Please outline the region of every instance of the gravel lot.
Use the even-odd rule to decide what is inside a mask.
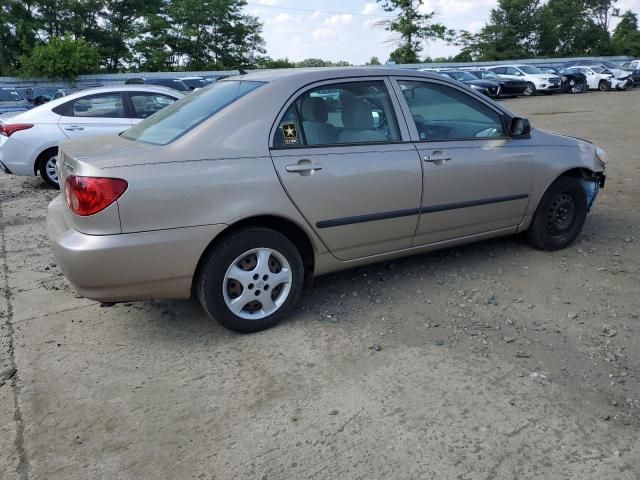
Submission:
[[[186,301],[158,301],[121,304],[107,308],[76,296],[55,265],[44,231],[46,205],[56,194],[36,178],[18,178],[0,174],[0,287],[5,293],[0,299],[0,478],[10,479],[442,479],[638,479],[640,475],[640,341],[640,188],[640,91],[512,99],[507,107],[530,118],[536,126],[589,139],[606,149],[610,158],[607,183],[578,241],[564,252],[536,252],[516,237],[490,241],[325,276],[306,291],[299,312],[276,329],[249,336],[230,333],[207,319],[198,306]]]

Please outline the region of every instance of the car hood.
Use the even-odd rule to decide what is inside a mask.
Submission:
[[[483,79],[480,79],[476,80],[466,80],[462,82],[468,85],[475,85],[484,88],[492,88],[499,87],[499,83],[495,81]]]
[[[614,69],[606,69],[610,72],[617,78],[619,79],[623,79],[629,77],[631,74],[631,72],[619,69],[612,68]]]
[[[26,111],[32,108],[32,105],[26,101],[21,101],[17,102],[9,101],[4,102],[0,101],[0,113],[15,112],[19,112]]]

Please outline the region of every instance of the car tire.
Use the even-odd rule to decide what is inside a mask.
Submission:
[[[588,210],[587,195],[579,179],[568,177],[560,177],[550,186],[543,196],[538,206],[526,235],[529,244],[538,249],[550,251],[562,249],[571,244],[582,230]]]
[[[295,245],[284,235],[271,229],[254,227],[241,230],[227,236],[209,252],[203,260],[196,286],[198,298],[204,309],[209,316],[228,329],[243,333],[252,333],[272,327],[285,317],[298,301],[303,288],[304,278],[304,268],[301,256]]]
[[[524,96],[534,96],[536,93],[536,88],[534,84],[528,81],[527,86],[524,92]]]
[[[605,80],[601,80],[598,85],[598,89],[602,92],[606,92],[610,90],[609,85],[607,81]]]
[[[57,174],[55,170],[56,161],[58,152],[58,148],[50,148],[41,153],[37,160],[38,170],[40,175],[47,185],[54,188],[59,189],[59,184]]]

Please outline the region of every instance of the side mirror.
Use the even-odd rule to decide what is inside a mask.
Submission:
[[[528,119],[516,117],[512,119],[510,127],[510,132],[512,137],[524,137],[529,135],[531,131],[531,125]]]

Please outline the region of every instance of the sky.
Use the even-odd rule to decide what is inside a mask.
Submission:
[[[267,54],[273,58],[288,58],[294,62],[308,58],[320,58],[333,61],[344,60],[356,65],[363,64],[375,55],[384,63],[395,46],[389,44],[390,33],[375,23],[391,15],[382,10],[375,0],[247,0],[246,12],[260,18],[263,23],[263,36],[266,41]],[[474,32],[480,30],[487,20],[491,9],[496,5],[497,0],[425,0],[422,8],[427,12],[436,12],[434,20],[456,30],[464,29]],[[435,40],[425,45],[422,56],[437,57],[455,55],[460,49]],[[640,13],[640,0],[619,0],[617,6],[623,10],[630,9]]]

